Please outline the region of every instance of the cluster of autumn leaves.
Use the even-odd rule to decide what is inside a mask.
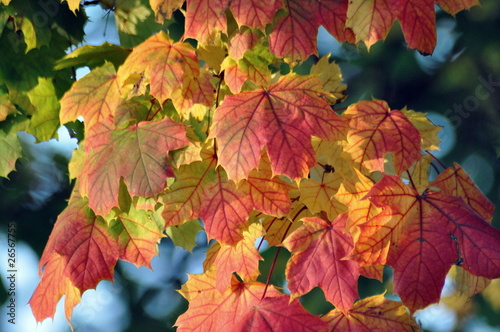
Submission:
[[[86,135],[70,162],[70,177],[77,180],[67,208],[59,217],[40,262],[41,281],[29,302],[38,321],[53,316],[59,298],[66,294],[65,308],[68,319],[84,291],[95,287],[102,280],[113,280],[113,270],[119,258],[146,267],[157,253],[157,244],[166,233],[176,244],[191,250],[201,221],[209,239],[216,239],[207,251],[203,275],[192,275],[179,292],[189,301],[189,309],[175,323],[182,330],[268,330],[268,322],[281,330],[348,330],[393,329],[410,331],[418,328],[410,314],[438,301],[448,271],[455,264],[462,288],[470,296],[486,287],[489,279],[500,277],[500,231],[490,225],[494,207],[459,166],[445,168],[427,152],[439,148],[438,129],[421,113],[408,110],[393,110],[381,100],[361,101],[338,113],[330,106],[343,99],[345,89],[338,66],[323,56],[307,75],[278,71],[280,58],[303,59],[316,50],[300,51],[296,21],[317,6],[344,11],[343,32],[352,6],[367,7],[355,0],[348,6],[346,1],[311,2],[311,7],[299,8],[303,2],[289,1],[268,38],[258,30],[270,22],[283,2],[275,1],[262,13],[262,1],[231,1],[187,1],[185,37],[197,38],[197,49],[186,42],[175,42],[162,31],[132,49],[123,64],[106,62],[73,84],[61,100],[60,123],[67,123],[83,115]],[[284,246],[292,255],[285,269],[289,296],[270,285],[257,282],[261,257],[254,243],[262,237],[272,246]],[[358,300],[357,283],[360,275],[381,280],[385,264],[394,268],[394,290],[403,302],[389,301],[383,294]],[[297,300],[318,285],[336,308],[320,318],[307,312]],[[169,14],[183,2],[151,2],[158,14]],[[229,39],[217,33],[230,30],[225,12],[228,7],[240,28],[234,27]],[[430,163],[443,168],[435,180],[429,181]],[[89,48],[82,48],[68,58],[91,52]],[[354,34],[358,37],[359,23],[351,23]],[[295,49],[291,51],[284,48],[290,42]],[[372,11],[372,23],[380,11]]]

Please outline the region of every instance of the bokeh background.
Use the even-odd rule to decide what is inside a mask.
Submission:
[[[441,11],[437,13],[438,45],[433,56],[422,56],[418,52],[407,49],[397,22],[385,41],[375,44],[368,53],[365,47],[339,43],[321,28],[318,35],[318,50],[321,55],[330,54],[341,67],[344,79],[348,86],[348,98],[335,108],[341,108],[362,99],[385,99],[393,109],[407,108],[426,113],[434,123],[442,126],[440,150],[433,154],[449,167],[456,161],[468,172],[480,188],[496,206],[500,205],[500,12],[500,1],[482,0],[480,5],[453,17]],[[36,324],[27,303],[38,282],[38,261],[58,215],[66,206],[71,189],[67,174],[67,164],[77,143],[63,126],[59,132],[59,139],[37,144],[30,134],[18,133],[26,156],[17,162],[17,170],[6,179],[0,179],[0,304],[0,331],[69,331],[60,302],[55,319]],[[170,331],[177,316],[187,309],[187,303],[176,291],[187,280],[186,273],[201,273],[207,242],[201,231],[198,235],[198,245],[191,253],[174,246],[167,238],[160,243],[160,255],[152,260],[153,271],[121,262],[117,266],[115,283],[101,281],[96,290],[85,291],[81,304],[75,308],[72,322],[76,331]],[[423,330],[440,332],[459,331],[500,331],[500,280],[494,281],[484,292],[468,299],[459,296],[450,277],[446,284],[441,303],[416,313]],[[89,20],[85,27],[85,44],[100,45],[105,41],[130,47],[139,42],[142,37],[118,32],[116,24],[125,24],[119,11],[112,10],[114,1],[102,6],[95,1],[86,1],[83,8]],[[9,222],[16,222],[18,271],[16,327],[7,323],[6,314],[7,287],[6,270],[6,235]],[[142,5],[145,0],[122,0],[122,8],[134,8],[142,19],[140,33],[146,35],[157,29],[152,12]],[[362,278],[359,283],[360,296],[364,297],[388,291],[386,296],[397,299],[390,289],[391,270],[387,269],[383,283]],[[313,313],[322,314],[331,309],[320,290],[316,289],[302,298],[303,305]],[[286,286],[283,273],[289,255],[282,249],[271,281],[280,286]],[[263,247],[261,253],[265,259],[261,266],[264,280],[276,250]],[[173,20],[166,23],[174,36],[182,35],[183,15],[175,15]],[[312,57],[296,70],[307,72],[317,58]],[[500,213],[497,209],[492,224],[500,229]],[[76,73],[79,78],[88,73],[88,68],[79,68]]]

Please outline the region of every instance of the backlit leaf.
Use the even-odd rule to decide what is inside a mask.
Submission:
[[[165,187],[168,173],[167,164],[168,152],[189,145],[186,136],[184,126],[176,123],[168,118],[153,122],[144,121],[123,129],[115,129],[112,121],[109,117],[107,120],[99,123],[90,129],[86,138],[85,151],[88,157],[85,163],[80,189],[84,195],[89,197],[89,205],[97,214],[104,215],[114,206],[118,205],[118,196],[119,180],[122,176],[131,196],[138,196],[151,197],[161,192]]]
[[[310,141],[313,134],[324,139],[331,140],[341,139],[344,135],[345,125],[338,115],[334,113],[324,99],[317,95],[322,92],[321,83],[317,77],[301,77],[294,75],[287,75],[268,88],[242,92],[238,94],[226,97],[223,104],[215,111],[214,123],[210,136],[216,138],[219,145],[219,162],[226,170],[230,178],[236,181],[248,177],[249,171],[258,166],[262,149],[266,146],[274,174],[283,174],[293,179],[304,178],[315,163],[314,153]]]
[[[272,23],[274,15],[279,9],[283,7],[283,0],[234,0],[230,2],[230,9],[234,17],[239,25],[244,25],[254,29],[263,29],[267,24]]]
[[[310,0],[302,1],[296,0],[288,0],[285,7],[286,15],[279,17],[273,31],[269,37],[269,44],[270,49],[277,57],[289,59],[291,61],[301,60],[305,61],[309,55],[317,54],[316,43],[316,37],[319,24],[314,18],[314,13],[317,5],[315,0]]]
[[[172,40],[163,32],[159,32],[148,39],[133,49],[132,53],[128,57],[118,71],[118,80],[120,87],[126,85],[150,85],[150,93],[162,103],[171,96],[175,89],[182,89],[186,80],[199,78],[199,65],[193,47],[186,43],[176,42]],[[129,81],[127,80],[134,75],[138,75],[136,79]]]
[[[26,93],[32,105],[35,106],[36,110],[31,119],[30,125],[27,131],[35,136],[40,141],[46,141],[57,136],[57,130],[59,127],[59,121],[58,114],[60,106],[59,102],[52,79],[44,78],[40,77],[37,86]]]
[[[383,295],[376,295],[361,300],[357,302],[346,312],[336,309],[331,311],[321,318],[329,324],[329,331],[351,331],[355,332],[384,331],[407,331],[411,332],[420,330],[419,327],[413,318],[407,313],[406,309],[402,303],[385,299]]]
[[[215,286],[215,275],[214,270],[210,270],[201,275],[189,275],[189,280],[184,284],[179,292],[183,296],[190,302],[188,310],[183,314],[179,316],[175,324],[179,331],[235,331],[238,326],[239,320],[243,317],[262,301],[262,296],[266,287],[265,285],[257,282],[245,283],[238,282],[234,276],[232,280],[232,286],[219,293]],[[267,289],[266,298],[284,296],[272,286]]]
[[[219,32],[226,32],[227,28],[227,24],[225,11],[228,7],[228,0],[187,0],[185,28],[184,38],[193,38],[197,40],[201,43],[207,43],[213,41]]]
[[[347,11],[346,27],[351,28],[356,37],[356,43],[363,41],[369,49],[376,41],[385,39],[396,17],[392,7],[390,6],[390,2],[386,0],[351,0],[349,4]]]
[[[258,224],[252,224],[247,231],[243,231],[243,239],[234,245],[222,244],[215,242],[207,251],[207,258],[204,263],[204,268],[206,272],[215,266],[217,270],[216,279],[216,288],[221,292],[231,286],[231,280],[233,273],[237,273],[240,278],[244,281],[251,281],[256,280],[259,275],[259,262],[262,258],[255,247],[255,242],[257,238],[263,235],[262,225]]]
[[[385,101],[374,100],[372,101],[361,101],[351,106],[343,113],[343,117],[349,121],[350,130],[347,137],[349,144],[346,149],[352,156],[355,162],[359,163],[369,171],[384,171],[384,156],[389,152],[393,152],[395,157],[395,171],[400,174],[411,166],[411,164],[421,157],[420,146],[421,135],[418,131],[404,115],[401,111],[395,110],[391,111]]]
[[[88,129],[97,123],[101,122],[110,116],[114,116],[115,110],[121,102],[121,96],[116,77],[116,72],[113,65],[108,62],[101,67],[95,69],[79,80],[75,82],[71,89],[65,94],[61,100],[61,110],[59,116],[60,122],[64,124],[71,121],[75,121],[79,116],[83,116],[85,127]]]
[[[352,261],[342,259],[351,251],[353,244],[351,236],[343,232],[346,220],[346,214],[338,216],[332,223],[316,217],[303,219],[304,224],[286,239],[284,244],[293,255],[287,265],[286,272],[289,288],[293,298],[306,294],[313,288],[317,286],[321,287],[325,293],[326,299],[335,305],[340,310],[347,311],[358,297],[357,282],[359,275],[359,265]]]
[[[388,207],[397,214],[404,215],[404,225],[396,243],[389,252],[388,262],[394,269],[394,281],[395,291],[400,295],[403,302],[413,312],[439,300],[446,275],[453,263],[476,275],[491,278],[500,278],[500,245],[498,241],[500,230],[494,228],[464,203],[463,199],[426,189],[421,195],[409,188],[397,177],[386,175],[367,195],[374,204]]]

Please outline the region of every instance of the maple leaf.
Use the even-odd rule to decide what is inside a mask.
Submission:
[[[369,50],[376,41],[385,39],[395,19],[394,9],[390,5],[390,1],[384,0],[351,0],[349,4],[347,11],[346,23],[345,26],[352,29],[356,37],[356,43],[363,40]]]
[[[272,23],[274,15],[279,9],[283,7],[283,0],[234,0],[230,2],[230,9],[235,19],[239,25],[244,25],[254,29],[261,29],[265,28],[267,24]]]
[[[474,6],[479,5],[479,1],[477,0],[437,0],[436,2],[442,9],[451,14],[454,15],[463,10],[468,10]]]
[[[85,151],[87,157],[82,171],[80,190],[82,194],[89,197],[89,205],[98,215],[105,215],[110,209],[118,204],[118,193],[120,177],[122,177],[131,195],[138,196],[151,197],[159,193],[165,188],[167,175],[167,156],[168,152],[188,145],[184,125],[178,124],[167,118],[155,122],[143,121],[123,129],[115,129],[111,118],[97,124],[90,129],[86,138]]]
[[[192,252],[192,250],[196,245],[196,236],[199,231],[203,230],[198,219],[194,219],[181,225],[171,226],[166,228],[165,232],[175,245],[181,247],[190,252]]]
[[[236,61],[228,57],[221,63],[221,68],[225,73],[224,78],[226,83],[232,92],[236,93],[240,92],[243,85],[247,79],[249,79],[259,86],[267,86],[271,78],[271,72],[268,67],[270,63],[267,49],[262,47],[256,47],[255,49],[246,51],[244,55],[240,60]]]
[[[404,36],[409,48],[417,49],[424,54],[432,54],[434,50],[437,40],[435,11],[434,6],[435,0],[393,0],[392,6],[395,10],[396,16],[401,25]]]
[[[155,18],[156,22],[160,23],[164,23],[164,18],[169,19],[171,18],[174,11],[180,8],[184,2],[184,0],[149,0],[150,5],[155,13]]]
[[[204,199],[209,193],[208,188],[217,181],[216,173],[215,169],[217,161],[214,155],[213,146],[208,142],[203,148],[201,152],[202,160],[191,163],[187,165],[181,165],[178,169],[174,170],[176,180],[170,185],[163,199],[164,207],[162,215],[165,221],[166,226],[180,225],[185,222],[199,217],[200,213],[200,208]]]
[[[273,176],[270,162],[266,154],[263,154],[258,169],[252,170],[249,174],[248,179],[244,180],[240,183],[239,190],[243,193],[248,194],[252,203],[254,209],[266,214],[280,217],[289,213],[292,204],[289,197],[289,192],[293,187],[281,179],[277,176]]]
[[[419,327],[413,318],[407,313],[406,309],[402,303],[386,299],[383,295],[376,295],[361,300],[355,303],[347,312],[337,309],[331,311],[321,318],[328,323],[330,331],[342,331],[365,332],[380,330],[389,331],[409,331],[411,332],[419,330]]]
[[[355,43],[355,35],[351,28],[346,27],[348,0],[335,1],[319,1],[317,10],[315,13],[316,20],[332,35],[340,42],[344,42]]]
[[[326,55],[321,58],[318,62],[311,67],[311,74],[317,74],[322,82],[325,90],[331,93],[332,96],[327,96],[327,100],[332,105],[343,100],[346,96],[344,93],[347,87],[346,85],[341,83],[342,79],[340,68],[335,62],[329,62],[330,55]]]
[[[121,212],[117,217],[110,220],[107,234],[116,240],[119,250],[119,258],[130,262],[139,267],[144,266],[151,268],[151,259],[158,254],[158,247],[157,245],[163,236],[162,231],[164,226],[161,217],[153,217],[152,212],[141,209],[136,210],[132,204],[128,212]]]
[[[2,152],[0,155],[0,177],[7,177],[15,168],[16,160],[22,156],[22,148],[16,132],[18,132],[26,129],[29,123],[28,119],[19,117],[19,118],[5,121],[0,123],[0,149]]]
[[[305,178],[309,170],[315,163],[314,153],[310,140],[313,135],[329,140],[341,139],[344,135],[345,125],[338,115],[333,112],[325,100],[318,95],[322,92],[321,83],[317,77],[313,76],[300,77],[296,75],[290,74],[283,77],[267,89],[260,89],[244,92],[226,97],[223,103],[215,112],[213,126],[209,136],[217,138],[219,162],[226,170],[230,178],[236,181],[247,178],[250,171],[258,165],[263,147],[266,146],[274,174],[283,174],[293,179]]]
[[[62,124],[76,120],[78,116],[83,116],[84,120],[84,124],[87,129],[113,115],[121,100],[121,96],[116,77],[116,72],[113,64],[107,62],[102,66],[95,69],[74,83],[71,89],[65,94],[61,100],[61,109],[59,115],[59,119]]]
[[[72,284],[82,292],[88,289],[95,288],[101,280],[113,280],[113,270],[119,256],[119,251],[117,245],[107,233],[108,228],[106,223],[103,219],[96,216],[88,207],[87,202],[76,193],[71,198],[68,206],[59,217],[57,221],[60,225],[54,231],[51,235],[54,251],[64,257],[66,264],[63,274],[71,280]],[[44,254],[50,252],[45,249]],[[40,263],[44,262],[43,258]],[[48,244],[47,248],[51,248]]]
[[[497,239],[500,235],[500,230],[494,228],[476,213],[460,198],[446,195],[428,189],[421,194],[409,188],[396,176],[386,175],[370,191],[367,196],[375,205],[389,208],[397,215],[404,216],[402,229],[397,241],[389,253],[387,262],[394,268],[394,282],[395,290],[401,297],[406,306],[413,312],[439,300],[446,274],[454,263],[475,275],[490,278],[498,278],[500,274],[500,244]]]
[[[461,197],[464,201],[468,205],[487,221],[491,221],[493,217],[494,206],[488,198],[484,195],[466,172],[456,163],[454,168],[448,168],[439,174],[433,182],[428,187],[438,187],[444,195]]]
[[[193,47],[187,43],[173,42],[165,32],[160,32],[152,36],[136,47],[133,50],[119,69],[117,74],[120,87],[127,85],[135,85],[134,89],[141,85],[150,84],[150,93],[161,103],[170,98],[173,92],[178,89],[182,89],[186,84],[186,80],[192,79],[196,79],[200,76],[199,64]]]
[[[234,245],[244,237],[239,233],[247,227],[246,220],[249,216],[252,208],[252,202],[249,189],[245,192],[236,187],[235,183],[228,180],[224,170],[220,168],[215,168],[217,159],[214,154],[212,144],[208,143],[202,153],[202,161],[181,166],[179,171],[174,171],[177,179],[171,186],[164,198],[165,206],[163,213],[166,226],[178,225],[184,222],[198,217],[203,220],[207,234],[210,239],[214,238],[223,243]],[[263,195],[261,199],[267,199]]]
[[[185,19],[185,27],[184,38],[194,38],[200,43],[207,43],[214,40],[218,32],[226,32],[227,28],[227,24],[225,11],[228,7],[228,0],[186,0],[187,5]]]
[[[350,106],[343,114],[343,118],[349,121],[348,142],[347,151],[351,154],[354,161],[370,171],[384,171],[384,157],[386,153],[393,152],[395,157],[395,169],[398,175],[406,170],[417,160],[421,157],[420,146],[421,137],[418,131],[404,115],[401,111],[395,110],[391,111],[385,101],[374,100],[372,101],[362,101]]]
[[[315,332],[328,331],[327,325],[318,317],[312,315],[302,307],[298,300],[293,300],[291,303],[288,296],[281,296],[279,297],[266,297],[240,318],[236,326],[235,331],[266,331],[270,332],[275,331],[298,331],[296,332],[308,331]]]
[[[261,37],[261,36],[252,30],[243,28],[235,34],[235,35],[231,37],[230,42],[228,49],[228,56],[235,60],[240,60],[244,55],[246,51],[254,48],[257,44]]]
[[[71,196],[68,206],[59,216],[50,237],[39,263],[41,280],[30,301],[35,316],[38,322],[48,317],[53,317],[57,303],[62,295],[66,295],[65,309],[67,320],[71,317],[72,309],[79,303],[81,293],[88,289],[95,288],[101,280],[113,280],[114,268],[118,259],[123,259],[139,266],[150,266],[151,258],[157,254],[157,243],[163,236],[161,232],[163,223],[152,217],[150,212],[141,209],[137,210],[132,205],[128,212],[122,212],[108,223],[100,217],[96,216],[78,192],[74,191]]]
[[[321,287],[325,293],[325,298],[342,311],[347,311],[358,297],[357,282],[359,275],[359,265],[352,261],[342,259],[352,250],[353,244],[351,236],[344,232],[347,215],[341,214],[331,223],[317,217],[303,219],[303,225],[293,233],[284,241],[284,245],[293,255],[286,267],[286,275],[289,282],[288,286],[292,294],[293,299],[308,292],[313,288],[317,286]]]
[[[215,238],[223,243],[233,245],[243,239],[242,231],[246,229],[248,226],[246,221],[250,215],[252,209],[250,197],[241,193],[236,186],[234,182],[228,181],[227,176],[221,168],[217,168],[217,182],[210,186],[200,208],[200,217],[204,223],[208,238],[211,239]]]
[[[303,1],[295,0],[288,0],[285,5],[286,15],[279,17],[272,32],[269,36],[269,48],[277,57],[284,58],[289,58],[291,62],[298,60],[305,60],[310,54],[317,54],[316,42],[316,38],[310,36],[316,36],[319,24],[314,18],[314,13],[317,9],[316,1],[312,0]]]
[[[240,283],[233,275],[231,287],[226,288],[223,292],[219,292],[216,288],[215,270],[212,269],[201,275],[188,275],[189,279],[182,287],[179,293],[189,301],[189,308],[185,313],[179,316],[175,324],[179,331],[189,330],[210,331],[232,331],[237,324],[239,317],[243,315],[249,310],[260,302],[266,288],[264,284],[255,282],[245,283]],[[281,296],[281,293],[271,286],[267,289],[266,296],[271,297]]]
[[[231,285],[231,281],[234,271],[245,282],[256,280],[259,275],[259,262],[262,258],[255,247],[255,242],[257,238],[263,235],[262,225],[258,224],[251,224],[248,230],[243,232],[243,239],[238,242],[234,245],[221,244],[216,241],[207,251],[207,257],[203,264],[205,272],[209,270],[215,265],[217,272],[216,277],[216,287],[221,293]]]
[[[49,79],[40,77],[38,80],[38,85],[26,93],[31,103],[36,108],[36,112],[32,116],[30,124],[27,131],[35,136],[40,141],[45,141],[57,136],[57,130],[59,127],[59,120],[57,115],[60,107],[52,79]]]
[[[333,220],[338,215],[346,211],[345,206],[332,196],[338,191],[339,186],[343,179],[338,173],[324,173],[323,177],[319,180],[311,178],[301,180],[299,189],[300,191],[300,201],[307,206],[312,213],[318,213],[322,211],[326,212],[329,219]]]
[[[64,257],[54,251],[48,260],[48,262],[45,266],[41,275],[41,281],[33,293],[28,303],[31,308],[36,321],[40,322],[49,317],[53,318],[55,313],[57,304],[63,295],[66,295],[65,302],[65,312],[68,323],[72,313],[73,308],[80,302],[81,296],[80,290],[73,285],[70,279],[63,274],[66,267],[66,262]]]

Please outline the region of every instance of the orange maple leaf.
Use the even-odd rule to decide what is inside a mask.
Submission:
[[[401,297],[403,302],[413,312],[439,300],[446,275],[453,264],[458,265],[474,275],[490,278],[500,278],[500,230],[494,228],[474,211],[460,198],[427,189],[421,194],[405,185],[399,177],[386,175],[370,191],[367,196],[375,205],[388,208],[399,218],[403,215],[401,232],[389,252],[387,263],[394,268],[394,282],[395,290]]]
[[[106,119],[110,116],[114,116],[115,110],[121,102],[121,96],[116,77],[116,71],[112,63],[107,63],[101,67],[94,69],[88,74],[79,80],[75,82],[71,89],[66,93],[61,100],[60,121],[62,124],[76,120],[78,116],[83,116],[84,120],[84,124],[87,130],[95,124]]]
[[[175,324],[179,331],[253,331],[257,329],[263,331],[289,330],[298,331],[326,331],[326,324],[317,317],[307,312],[296,300],[291,303],[289,296],[282,294],[271,286],[267,288],[264,284],[256,282],[241,283],[233,277],[231,286],[221,292],[216,289],[214,271],[210,270],[201,275],[189,275],[189,279],[179,292],[190,302],[188,310],[183,314],[179,316]],[[265,324],[266,318],[275,319],[279,316],[279,321],[271,327]]]
[[[346,149],[352,156],[353,160],[357,163],[360,163],[360,170],[363,166],[369,171],[377,170],[383,172],[384,170],[384,156],[390,152],[394,153],[395,171],[399,174],[406,170],[417,160],[421,157],[420,147],[421,141],[421,135],[401,111],[397,110],[391,110],[385,101],[377,100],[371,101],[361,101],[353,105],[349,106],[342,116],[349,122],[349,129],[347,137],[349,143]]]
[[[328,323],[329,331],[371,332],[369,331],[407,331],[411,332],[419,330],[419,327],[413,318],[407,313],[406,309],[402,303],[385,299],[383,295],[378,295],[359,300],[346,312],[336,309],[331,311],[321,318]]]

